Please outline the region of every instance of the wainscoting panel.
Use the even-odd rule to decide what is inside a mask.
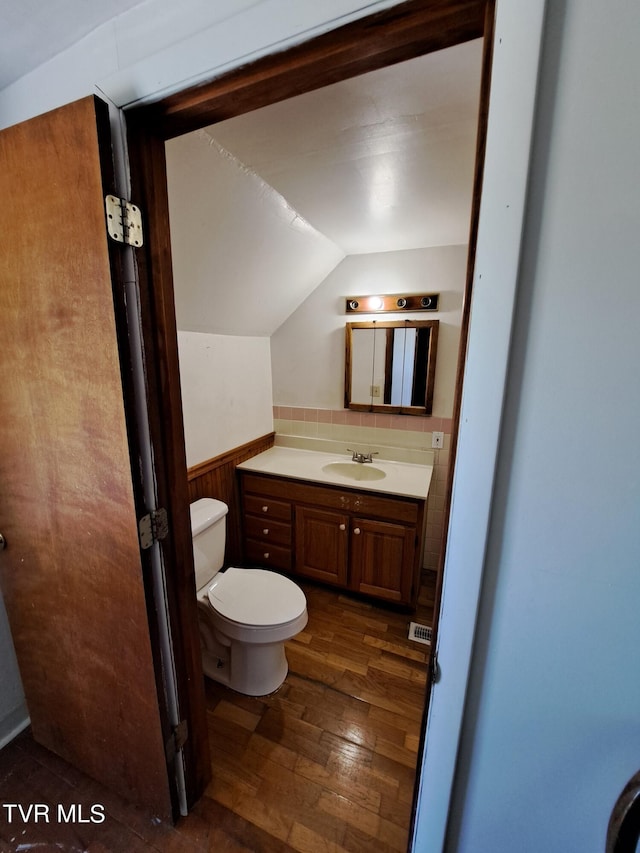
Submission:
[[[272,432],[188,469],[189,502],[192,502],[203,497],[212,497],[223,501],[230,507],[227,519],[227,531],[225,557],[225,563],[229,565],[238,564],[242,558],[241,521],[239,493],[235,469],[236,465],[272,447],[274,443],[275,433]]]

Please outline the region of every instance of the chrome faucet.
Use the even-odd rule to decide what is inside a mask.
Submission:
[[[347,448],[347,451],[352,453],[352,461],[360,463],[372,463],[374,455],[378,455],[378,452],[370,452],[366,454]]]

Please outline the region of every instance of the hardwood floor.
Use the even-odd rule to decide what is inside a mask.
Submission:
[[[191,814],[173,827],[159,823],[118,799],[38,745],[25,733],[0,752],[0,803],[50,803],[52,816],[58,804],[82,803],[85,817],[93,803],[104,805],[104,823],[25,823],[15,818],[9,825],[5,808],[0,815],[0,852],[32,849],[95,853],[141,851],[235,853],[288,853],[405,851],[407,847],[424,691],[428,647],[406,639],[409,620],[432,623],[433,583],[422,588],[417,612],[411,616],[304,583],[310,616],[306,630],[286,645],[290,670],[284,685],[272,696],[250,699],[207,680],[207,703],[214,778]]]

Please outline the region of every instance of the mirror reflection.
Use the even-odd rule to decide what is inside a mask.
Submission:
[[[432,410],[437,347],[438,321],[407,321],[347,323],[346,328],[345,380],[345,407],[359,411],[382,412],[418,415],[430,415]]]

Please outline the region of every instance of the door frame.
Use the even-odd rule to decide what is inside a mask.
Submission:
[[[179,645],[177,657],[188,665],[199,650],[196,625],[185,625],[181,618],[183,596],[193,594],[192,563],[174,301],[168,211],[165,141],[224,119],[354,76],[485,35],[482,92],[467,275],[455,402],[454,431],[445,517],[450,521],[440,579],[461,573],[451,548],[461,525],[453,522],[459,471],[469,473],[470,453],[486,442],[482,474],[475,483],[481,504],[478,523],[474,523],[470,546],[472,565],[468,571],[477,606],[483,566],[503,398],[520,243],[544,1],[534,0],[527,4],[498,0],[498,18],[494,28],[495,0],[412,0],[320,35],[281,53],[271,54],[212,80],[126,112],[132,196],[146,214],[148,231],[144,248],[137,256],[145,348],[149,370],[151,432],[158,465],[158,491],[173,520],[174,577],[168,579],[173,592],[171,619]],[[503,89],[519,59],[522,39],[529,43],[523,75],[511,92],[501,92],[502,128],[506,111],[521,103],[516,112],[522,122],[514,155],[507,161],[517,183],[508,190],[510,214],[507,229],[511,242],[504,263],[497,264],[501,297],[491,358],[480,358],[477,367],[498,369],[489,417],[465,419],[479,401],[464,401],[470,365],[477,347],[470,347],[472,297],[478,287],[478,250],[503,246],[490,227],[486,245],[477,244],[486,212],[480,193],[485,166],[485,146],[490,132],[496,61],[493,46],[500,43],[502,68],[499,79]],[[445,751],[431,760],[432,704],[423,722],[423,738],[415,799],[413,843],[427,832],[432,839],[445,834],[472,651],[476,610],[470,609],[467,622],[448,650],[455,659],[447,685],[456,703]],[[419,809],[427,788],[439,788],[440,796],[427,821]],[[188,672],[178,686],[182,701],[199,715]],[[444,613],[446,590],[439,582],[435,613]],[[192,751],[198,751],[198,736],[206,737],[206,723],[190,737]],[[444,651],[441,633],[433,639],[443,667]],[[502,32],[519,36],[502,49]],[[492,181],[502,167],[492,161]],[[490,203],[503,205],[504,193]],[[432,695],[431,682],[427,686],[427,706]],[[187,791],[199,789],[187,778]],[[487,330],[487,319],[483,316],[480,333]],[[200,766],[201,778],[206,778],[206,769]],[[436,693],[446,694],[443,684]]]

